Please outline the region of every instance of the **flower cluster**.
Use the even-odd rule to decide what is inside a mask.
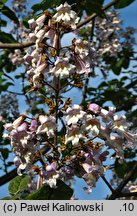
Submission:
[[[23,62],[24,64],[22,53],[21,51],[16,49],[15,51],[14,49],[14,53],[10,53],[8,57],[10,58],[10,60],[12,63],[13,64],[17,66],[20,66]]]
[[[102,151],[102,145],[98,145],[97,143],[93,144],[92,142],[84,142],[86,143],[82,145],[81,146],[79,142],[79,147],[75,153],[72,157],[71,160],[67,161],[66,165],[62,167],[61,171],[60,176],[67,177],[66,179],[72,178],[72,176],[77,175],[82,178],[84,179],[87,184],[87,188],[88,192],[91,192],[93,186],[94,188],[96,184],[96,183],[99,178],[99,177],[103,175],[105,170],[103,166],[103,162],[106,160],[108,153],[109,155],[108,151]]]
[[[39,150],[39,138],[40,134],[44,134],[49,138],[54,136],[54,130],[56,127],[56,125],[54,117],[50,116],[50,117],[42,115],[39,116],[37,120],[32,118],[31,122],[27,122],[26,120],[27,116],[23,114],[12,123],[9,123],[5,124],[5,129],[10,132],[9,133],[9,134],[4,133],[3,137],[5,138],[9,138],[11,141],[11,145],[16,156],[14,159],[15,164],[18,168],[18,173],[20,176],[23,169],[27,172],[32,169],[34,158],[35,153]]]
[[[44,184],[48,184],[51,188],[56,188],[57,178],[58,180],[60,176],[60,172],[58,170],[57,172],[57,167],[58,167],[56,162],[52,162],[51,164],[46,166],[46,170],[44,171],[43,172],[43,182]]]
[[[15,164],[18,168],[18,174],[20,175],[22,170],[26,169],[27,170],[29,169],[31,165],[32,157],[35,151],[35,143],[33,139],[33,134],[29,128],[28,124],[24,121],[26,117],[25,115],[22,115],[12,123],[11,124],[9,123],[5,125],[5,127],[9,132],[9,137],[11,140],[11,145],[16,155],[15,159],[14,157],[14,162]],[[6,138],[7,138],[8,135],[5,134]]]
[[[117,54],[121,49],[121,44],[119,39],[119,35],[121,32],[121,26],[120,28],[121,21],[118,17],[118,14],[114,11],[109,11],[105,13],[107,18],[102,20],[101,18],[97,18],[95,24],[96,27],[95,30],[96,39],[100,41],[98,45],[97,46],[99,45],[98,53],[100,56],[106,54],[106,53],[112,56],[117,56]]]
[[[124,50],[127,49],[132,50],[133,46],[134,44],[135,46],[135,40],[134,33],[137,31],[133,28],[128,27],[124,29],[123,30],[122,25],[121,26],[122,21],[120,18],[118,13],[114,10],[109,10],[105,12],[105,18],[97,17],[94,22],[95,23],[89,22],[86,27],[82,28],[81,27],[80,33],[82,36],[91,40],[91,46],[95,49],[96,53],[96,57],[94,60],[94,65],[95,65],[100,68],[102,73],[105,78],[107,74],[109,67],[109,61],[106,60],[108,59],[119,58],[119,53],[123,53],[124,55]],[[91,36],[91,27],[93,29],[93,33]]]
[[[18,19],[18,25],[14,23],[12,24],[12,28],[10,32],[10,34],[14,35],[16,39],[20,43],[22,43],[26,41],[26,38],[28,38],[29,31],[28,30],[24,25],[23,22],[24,17],[28,16],[30,15],[26,8],[27,4],[27,0],[12,0],[11,2],[11,6],[12,10],[16,12],[16,15]],[[8,56],[11,61],[14,65],[19,66],[22,64],[26,64],[25,63],[23,59],[24,52],[22,51],[24,50],[17,50],[17,49],[13,51]],[[29,50],[27,49],[29,48],[25,48],[25,51]]]
[[[99,177],[103,175],[105,170],[102,164],[106,159],[107,155],[109,154],[108,151],[101,152],[101,149],[96,147],[90,146],[88,146],[86,152],[82,152],[82,154],[84,154],[85,159],[82,163],[82,166],[85,172],[82,176],[83,178],[87,183],[88,187],[88,191],[90,192],[92,187],[96,185],[96,183],[99,178]]]
[[[31,84],[32,90],[39,90],[41,94],[43,85],[47,85],[54,94],[49,103],[49,108],[53,111],[45,114],[43,109],[42,114],[32,118],[22,115],[13,122],[5,125],[5,129],[10,133],[3,136],[10,138],[12,147],[15,154],[14,162],[18,169],[18,174],[21,175],[23,171],[30,173],[34,170],[34,174],[38,174],[37,188],[44,184],[46,184],[53,188],[56,187],[58,179],[64,180],[70,179],[77,175],[85,180],[88,187],[88,192],[95,185],[100,176],[102,176],[105,170],[103,164],[107,157],[108,153],[103,147],[112,149],[116,152],[116,156],[122,159],[124,158],[124,151],[126,147],[135,147],[137,142],[137,134],[131,134],[128,129],[125,115],[117,116],[115,108],[111,107],[107,110],[94,103],[89,104],[88,110],[83,110],[81,106],[77,104],[71,106],[69,102],[64,103],[61,97],[62,83],[67,84],[77,76],[81,78],[84,75],[88,75],[94,63],[95,57],[95,51],[92,47],[93,44],[84,40],[77,38],[73,39],[71,46],[62,47],[61,38],[62,32],[75,29],[79,19],[68,3],[65,3],[56,8],[56,12],[46,11],[36,19],[32,19],[28,21],[30,29],[29,38],[34,44],[33,48],[29,49],[23,59],[27,66],[27,75]],[[96,22],[95,32],[97,36],[97,40],[101,39],[103,42],[99,44],[97,42],[98,50],[97,55],[109,54],[110,56],[114,56],[122,48],[115,33],[120,30],[119,26],[120,22],[115,13],[112,13],[111,21],[107,18],[100,23],[100,17]],[[43,166],[39,166],[35,169],[33,165],[38,159]],[[11,56],[13,63],[18,63],[17,60],[18,51],[15,56]],[[64,127],[60,130],[59,119]],[[42,146],[46,147],[45,151],[41,152]],[[46,103],[49,100],[43,95]],[[109,11],[106,16],[110,16]],[[110,41],[107,39],[111,37]]]
[[[84,41],[81,39],[74,39],[73,41],[75,56],[74,55],[75,61],[75,62],[77,69],[77,73],[80,74],[86,73],[86,74],[90,73],[91,67],[93,66],[93,62],[95,58],[95,51],[92,47],[91,49],[91,45],[88,41],[84,40]]]
[[[132,48],[130,47],[136,44],[136,41],[134,35],[136,33],[136,29],[132,27],[126,27],[125,31],[122,31],[121,35],[122,35],[124,39],[125,39],[122,43],[124,47],[128,47],[130,49]]]
[[[66,110],[66,129],[65,140],[56,147],[50,143],[51,151],[44,156],[45,164],[45,168],[40,168],[40,176],[42,184],[47,184],[51,187],[56,187],[57,179],[65,180],[66,179],[73,178],[79,169],[79,174],[86,182],[88,186],[88,192],[94,186],[99,177],[103,175],[104,171],[103,163],[106,159],[108,152],[106,151],[102,151],[102,146],[109,146],[109,148],[114,149],[118,157],[122,159],[124,158],[124,149],[126,148],[125,144],[127,143],[129,149],[129,144],[136,146],[137,140],[137,135],[128,132],[128,124],[127,124],[124,116],[118,117],[115,113],[115,108],[109,106],[109,111],[102,108],[98,104],[91,103],[87,109],[93,114],[89,114],[81,109],[83,108],[76,104]],[[21,116],[11,124],[6,124],[5,127],[9,132],[9,137],[11,140],[11,144],[16,155],[14,162],[18,169],[19,176],[23,170],[30,172],[33,168],[34,157],[36,152],[40,150],[40,142],[42,143],[54,137],[57,128],[55,116],[39,115],[37,119],[30,120],[32,121],[27,123],[25,114]],[[57,164],[57,158],[55,161],[54,155],[56,155],[58,150],[60,157]],[[66,154],[66,149],[67,147],[68,154]],[[73,150],[73,154],[69,153]],[[54,147],[57,150],[54,152]],[[99,139],[99,143],[96,141]]]
[[[100,124],[99,131],[99,137],[105,139],[105,144],[109,146],[114,149],[119,157],[124,158],[124,149],[126,146],[122,145],[125,143],[125,139],[128,147],[136,147],[137,141],[137,134],[131,134],[128,130],[128,123],[126,122],[126,118],[123,114],[119,117],[115,112],[116,109],[112,107],[109,107],[109,111],[102,108],[99,105],[92,103],[89,106],[89,110],[96,114],[103,118],[102,119],[103,124]]]
[[[56,22],[62,22],[67,25],[70,26],[71,26],[72,29],[76,29],[76,25],[79,21],[80,18],[76,16],[78,15],[72,10],[71,11],[71,7],[66,1],[63,6],[63,4],[62,4],[58,7],[56,8],[57,12],[53,17],[53,20]]]
[[[5,94],[1,94],[1,105],[0,116],[2,116],[5,120],[5,122],[9,121],[9,118],[12,122],[15,118],[16,119],[17,116],[19,116],[19,107],[18,103],[17,96],[11,93],[7,93]]]
[[[110,147],[115,150],[117,154],[120,158],[124,158],[124,150],[126,147],[124,144],[126,139],[127,145],[128,146],[135,148],[137,141],[137,135],[135,134],[131,134],[128,130],[128,123],[126,122],[126,118],[124,115],[118,116],[115,112],[116,109],[112,107],[109,107],[109,111],[105,110],[98,105],[93,103],[91,104],[90,104],[88,109],[94,114],[98,115],[103,118],[101,119],[103,120],[99,119],[94,115],[88,114],[86,112],[82,111],[80,106],[79,105],[75,105],[71,108],[69,107],[66,111],[67,115],[66,117],[67,125],[66,142],[65,140],[66,143],[70,142],[74,145],[79,145],[81,139],[82,140],[87,141],[87,140],[97,136],[98,138],[102,139],[103,142]]]
[[[32,19],[28,21],[31,31],[29,34],[29,39],[35,43],[33,51],[29,52],[28,51],[24,57],[24,60],[29,68],[27,72],[30,82],[34,88],[38,88],[42,86],[43,80],[50,76],[64,78],[72,76],[74,74],[86,74],[90,73],[90,67],[92,66],[95,52],[90,45],[90,43],[86,41],[82,41],[81,39],[74,39],[71,46],[62,48],[60,39],[61,41],[60,35],[63,31],[69,27],[74,30],[79,19],[76,17],[76,13],[72,10],[71,11],[71,6],[66,3],[56,7],[57,13],[53,14],[51,12],[47,11],[38,18],[36,20]]]
[[[73,145],[78,145],[80,141],[80,139],[85,140],[86,140],[91,137],[91,133],[93,137],[94,136],[98,135],[99,131],[98,127],[99,123],[95,116],[89,115],[86,112],[82,111],[81,107],[79,105],[75,105],[71,108],[69,107],[66,111],[67,117],[66,115],[67,127],[67,132],[65,138],[65,143],[72,142]]]

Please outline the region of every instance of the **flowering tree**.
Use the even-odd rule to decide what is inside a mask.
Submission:
[[[136,101],[136,80],[134,67],[129,71],[130,62],[136,59],[134,48],[135,42],[134,35],[135,29],[131,27],[123,28],[116,9],[127,7],[132,1],[115,0],[104,6],[104,1],[100,0],[96,3],[87,0],[80,2],[49,0],[32,6],[33,12],[26,9],[26,0],[21,1],[13,0],[11,10],[7,5],[8,1],[3,0],[1,4],[1,20],[2,26],[6,26],[5,16],[13,20],[12,28],[9,33],[4,32],[2,28],[0,33],[1,63],[2,98],[1,121],[2,134],[0,151],[5,174],[0,177],[0,185],[12,180],[9,185],[10,196],[3,199],[75,199],[75,193],[72,189],[75,177],[82,178],[87,184],[86,190],[92,193],[92,187],[96,187],[97,179],[102,178],[112,193],[108,198],[113,199],[120,197],[129,197],[133,199],[137,196],[136,173],[137,168],[136,155],[136,146],[137,142],[135,109]],[[24,96],[27,106],[23,113],[19,113],[17,95]],[[17,90],[11,91],[9,86],[14,84],[17,79],[22,85],[22,93]],[[13,165],[13,162],[6,162],[11,151],[14,153],[14,165],[18,168],[9,171],[8,167]],[[110,183],[105,176],[106,170],[112,170],[115,180]],[[74,103],[73,94],[79,94],[78,103]],[[102,82],[96,83],[98,76]],[[74,38],[69,40],[69,33]],[[116,77],[110,79],[111,73]],[[105,102],[109,102],[107,108]]]

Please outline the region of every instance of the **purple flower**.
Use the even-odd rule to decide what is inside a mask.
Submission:
[[[78,55],[75,55],[75,58],[76,72],[79,74],[87,73],[86,74],[90,73],[90,64],[89,64]]]
[[[23,122],[18,128],[17,126],[17,131],[19,132],[26,131],[28,127],[28,126],[27,122]]]
[[[94,103],[92,103],[90,104],[88,109],[96,114],[99,114],[101,111],[101,107],[98,105]]]
[[[51,163],[51,164],[46,166],[46,170],[47,172],[51,172],[51,171],[55,172],[57,168],[57,164],[58,163],[55,162]]]
[[[27,63],[31,64],[33,57],[27,53],[23,58]]]
[[[35,132],[37,128],[38,125],[36,120],[34,119],[33,121],[32,119],[29,129],[31,132]]]

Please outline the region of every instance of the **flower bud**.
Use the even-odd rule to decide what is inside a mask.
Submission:
[[[41,16],[37,19],[36,20],[37,25],[42,27],[44,24],[44,23],[46,16],[44,13],[42,16]]]
[[[51,171],[56,170],[57,166],[57,163],[55,162],[51,163],[50,165],[46,166],[46,171]]]
[[[19,132],[26,131],[28,126],[29,125],[25,122],[24,122],[18,127],[17,128],[18,133]]]
[[[31,132],[37,131],[36,130],[38,125],[36,120],[35,119],[31,121],[31,124],[29,128]]]
[[[14,121],[12,125],[13,125],[14,128],[16,128],[20,125],[21,125],[22,122],[26,119],[26,115],[22,114],[21,116]]]
[[[31,20],[28,20],[29,27],[32,29],[36,29],[35,28],[37,25],[36,21],[33,19],[29,19]]]

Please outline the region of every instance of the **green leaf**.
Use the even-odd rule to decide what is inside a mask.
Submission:
[[[98,88],[102,88],[108,86],[108,85],[104,80],[98,87]]]
[[[121,69],[120,67],[116,67],[116,65],[113,65],[112,68],[111,68],[114,73],[114,74],[119,75],[120,75]]]
[[[0,93],[4,91],[8,91],[7,90],[9,86],[6,82],[6,84],[1,84],[0,82]],[[4,81],[4,80],[3,79],[3,81]]]
[[[9,165],[9,167],[15,164],[13,163],[15,162],[9,162],[5,165],[8,167]]]
[[[18,24],[19,23],[18,19],[15,14],[9,7],[5,6],[1,9],[1,12],[7,17],[12,20],[16,23]]]
[[[43,186],[38,190],[30,195],[25,199],[29,200],[68,200],[72,197],[73,193],[73,190],[67,185],[63,182],[63,181],[59,180],[57,182],[57,188],[52,188],[48,186]]]
[[[18,193],[11,197],[12,200],[19,200],[20,198],[20,194]]]
[[[105,14],[103,10],[102,11],[102,6],[104,2],[103,0],[96,1],[90,0],[86,0],[85,9],[88,15],[92,15],[90,14],[95,13],[102,17],[105,17]]]
[[[49,186],[42,186],[41,188],[34,192],[25,199],[28,200],[51,200],[49,199],[50,195],[50,194],[52,190]]]
[[[135,1],[136,0],[121,0],[117,3],[116,3],[114,7],[116,8],[114,9],[120,9],[126,7]]]
[[[14,82],[14,79],[7,74],[5,73],[2,75],[6,77],[9,79]]]
[[[122,65],[124,69],[127,69],[129,66],[130,61],[129,57],[127,58],[125,57],[123,61],[123,65]]]
[[[42,1],[41,3],[33,5],[31,8],[34,12],[35,12],[39,11],[43,9],[42,4],[43,6]]]
[[[2,200],[11,200],[11,197],[9,196],[7,196],[1,199]]]
[[[25,27],[29,29],[29,24],[28,23],[29,17],[25,17],[23,20],[23,23]]]
[[[2,156],[5,160],[8,158],[9,154],[9,149],[8,148],[4,148],[2,149],[1,147],[0,151]]]
[[[0,9],[1,9],[8,0],[1,0],[0,3]]]
[[[11,197],[9,196],[2,198],[2,200],[19,200],[20,196],[19,198],[19,194],[15,194],[17,195]]]
[[[115,64],[112,64],[112,69],[115,74],[118,75],[120,74],[122,68],[127,69],[129,66],[130,61],[129,57],[124,56],[118,60]]]
[[[121,165],[118,161],[118,158],[115,163],[115,171],[118,177],[120,178],[124,178],[125,176],[132,168],[137,162],[137,161],[133,160],[135,161],[128,162],[124,161]],[[137,173],[132,177],[131,181],[134,181],[137,177]]]
[[[7,23],[5,20],[1,19],[0,20],[0,26],[2,27],[6,27]]]
[[[52,189],[53,191],[54,192],[50,195],[50,199],[53,200],[68,200],[72,197],[73,193],[73,190],[67,185],[62,181],[60,180],[59,179],[57,183],[57,187],[56,189]]]
[[[53,8],[59,5],[61,2],[60,0],[44,0],[40,3],[36,4],[31,7],[35,13],[42,10],[46,10],[50,8]]]
[[[1,120],[0,122],[0,134],[2,134],[4,130],[4,124]]]
[[[123,64],[124,60],[123,56],[122,58],[118,60],[115,64],[112,64],[112,69],[115,74],[118,75],[120,74]]]
[[[126,149],[124,153],[124,157],[127,158],[128,158],[132,159],[136,157],[136,151],[135,151],[132,149]]]
[[[121,68],[123,64],[124,60],[124,58],[121,58],[116,64],[117,69],[118,68]]]
[[[18,193],[23,192],[26,188],[28,184],[29,180],[29,177],[25,175],[26,176],[18,176],[13,179],[10,183],[8,189],[10,194],[13,195],[14,195]]]
[[[16,43],[17,42],[11,34],[1,31],[0,32],[0,42],[5,43]]]

